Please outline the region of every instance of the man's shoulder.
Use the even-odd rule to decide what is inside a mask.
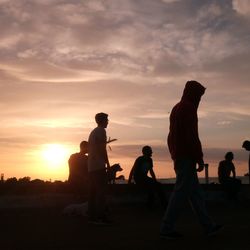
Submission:
[[[79,160],[80,154],[81,153],[73,153],[75,154],[71,154],[69,158],[69,162],[75,162],[78,158]]]
[[[74,153],[70,155],[70,158],[74,158],[79,157],[80,152],[79,154],[79,152],[75,153]]]
[[[223,160],[219,162],[219,168],[224,168],[227,164],[226,160]]]
[[[136,163],[138,163],[139,164],[147,162],[152,163],[153,163],[153,162],[152,158],[146,158],[143,156],[139,156],[138,158],[137,156]]]
[[[136,160],[137,162],[145,160],[144,159],[144,157],[142,156],[140,156],[136,158]]]
[[[106,134],[106,130],[104,128],[100,127],[97,127],[93,129],[91,133],[92,134]]]
[[[186,110],[191,111],[196,111],[194,104],[191,103],[191,102],[184,100],[183,100],[179,102],[173,107],[172,112],[183,111],[185,112]]]

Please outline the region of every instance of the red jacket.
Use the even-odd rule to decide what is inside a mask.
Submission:
[[[195,81],[188,81],[184,89],[183,95],[180,102],[175,105],[171,112],[170,117],[170,128],[168,138],[168,145],[171,156],[173,160],[181,158],[187,158],[196,160],[198,162],[203,159],[203,155],[201,143],[199,139],[198,130],[198,124],[197,111],[201,96],[205,93],[205,88],[199,83]]]

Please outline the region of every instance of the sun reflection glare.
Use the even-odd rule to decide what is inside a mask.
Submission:
[[[67,164],[68,159],[70,154],[70,150],[65,146],[60,144],[48,144],[44,145],[42,150],[41,152],[42,158],[46,163],[46,164],[48,167],[49,168],[57,169]]]

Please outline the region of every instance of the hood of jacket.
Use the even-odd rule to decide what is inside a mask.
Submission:
[[[205,90],[206,88],[198,82],[193,80],[189,81],[188,81],[185,86],[181,100],[182,101],[188,101],[194,104],[196,108],[198,108],[200,101],[201,97],[205,92]]]

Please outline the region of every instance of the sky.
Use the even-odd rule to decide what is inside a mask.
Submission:
[[[81,1],[69,0],[0,0],[0,105],[1,109],[0,132],[0,171],[6,179],[13,176],[58,180],[66,180],[68,176],[67,160],[72,153],[79,151],[79,143],[83,140],[87,140],[90,132],[96,125],[94,119],[95,114],[99,112],[108,113],[110,122],[107,131],[107,135],[118,140],[112,143],[108,152],[111,164],[120,163],[124,169],[123,174],[127,177],[136,157],[140,155],[142,146],[152,145],[156,176],[160,178],[169,178],[175,175],[166,142],[169,126],[169,114],[174,105],[180,100],[185,83],[189,80],[197,80],[206,87],[206,92],[199,107],[199,132],[203,147],[205,161],[210,164],[209,171],[210,175],[216,175],[218,162],[223,159],[226,152],[234,151],[236,171],[239,176],[247,172],[248,153],[241,148],[243,141],[250,138],[250,1],[246,0],[88,0]],[[55,144],[62,149],[55,150]]]

